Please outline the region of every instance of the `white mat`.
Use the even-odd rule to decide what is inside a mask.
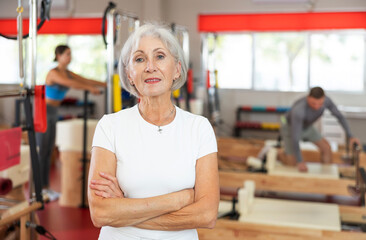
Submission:
[[[302,150],[315,151],[319,151],[316,145],[311,142],[308,142],[300,141],[299,146],[300,144],[300,149]],[[337,152],[338,150],[338,146],[337,142],[331,141],[329,142],[332,152]],[[266,140],[264,145],[267,146],[276,146],[277,144],[277,140]]]
[[[286,176],[303,177],[310,178],[331,179],[339,179],[339,173],[338,166],[334,164],[311,163],[306,163],[306,164],[308,168],[308,172],[299,172],[297,167],[287,166],[284,165],[277,161],[275,166],[272,170],[268,172],[268,175]]]
[[[56,129],[56,144],[60,151],[76,151],[81,152],[83,149],[83,119],[73,119],[67,120],[57,122]],[[95,129],[98,122],[98,120],[90,119],[87,122],[87,152],[90,152]]]
[[[249,210],[248,214],[240,216],[239,221],[243,222],[278,226],[293,227],[315,229],[337,231],[341,231],[340,215],[338,205],[334,204],[318,203],[305,202],[299,201],[279,200],[260,198],[255,198],[253,203]]]

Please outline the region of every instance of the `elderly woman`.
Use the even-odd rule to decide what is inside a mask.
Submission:
[[[102,227],[99,239],[198,239],[196,228],[213,228],[216,220],[219,198],[219,190],[217,160],[217,146],[213,129],[206,118],[189,113],[173,105],[171,98],[172,91],[182,86],[186,80],[187,64],[184,59],[182,50],[173,35],[166,29],[160,26],[148,24],[139,28],[129,37],[122,50],[119,66],[120,75],[123,87],[141,100],[133,107],[116,113],[104,116],[99,122],[94,135],[89,180],[88,196],[92,221],[96,227]]]

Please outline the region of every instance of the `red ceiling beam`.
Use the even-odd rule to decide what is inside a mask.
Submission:
[[[226,32],[249,31],[295,31],[318,30],[345,29],[366,29],[366,12],[328,12],[324,13],[292,13],[270,14],[232,14],[210,15],[199,15],[198,20],[198,28],[199,32]]]
[[[69,18],[65,19],[55,18],[45,22],[38,34],[61,34],[76,35],[80,35],[101,34],[102,18]],[[7,35],[17,35],[17,24],[16,19],[0,19],[0,33]],[[29,19],[24,19],[23,22],[23,33],[25,34],[29,32]]]

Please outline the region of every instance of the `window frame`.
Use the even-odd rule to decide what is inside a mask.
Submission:
[[[304,90],[307,91],[313,86],[310,86],[311,78],[311,50],[312,45],[311,38],[312,34],[327,34],[348,35],[359,32],[360,35],[363,35],[364,43],[364,55],[363,82],[363,90],[359,91],[335,90],[330,90],[324,89],[330,92],[336,94],[352,94],[361,95],[366,93],[366,29],[336,29],[334,30],[320,30],[298,31],[236,31],[230,32],[232,31],[217,32],[213,33],[209,32],[205,32],[201,33],[201,44],[205,44],[204,42],[210,34],[221,35],[230,35],[239,34],[251,35],[252,39],[252,64],[251,66],[252,70],[251,84],[251,88],[221,88],[227,90],[241,90],[252,91],[275,92],[288,92],[292,93],[301,92],[305,92],[300,90],[277,90],[255,89],[256,74],[255,72],[256,62],[257,64],[255,51],[256,43],[256,35],[259,33],[293,33],[300,32],[306,34],[306,41],[305,45],[308,57],[307,80],[306,84],[307,89]],[[205,52],[205,48],[202,48],[202,57],[203,75],[205,75],[207,63],[208,54]]]

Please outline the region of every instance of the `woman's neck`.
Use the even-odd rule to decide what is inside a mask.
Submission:
[[[147,98],[143,97],[140,102],[138,106],[140,112],[144,119],[154,124],[159,126],[164,125],[170,122],[174,119],[175,114],[171,114],[175,109],[175,108],[169,96],[169,99],[155,98]]]
[[[61,64],[59,63],[57,67],[57,69],[61,70],[62,71],[66,71],[67,69],[67,65]]]

